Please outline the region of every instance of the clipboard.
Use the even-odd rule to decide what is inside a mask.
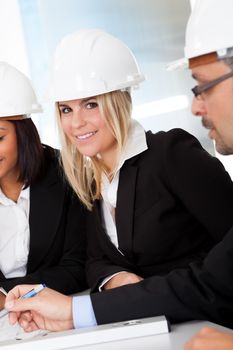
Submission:
[[[56,350],[61,350],[69,348],[114,341],[139,337],[156,335],[157,334],[168,333],[170,330],[169,324],[165,316],[159,316],[157,317],[145,318],[114,323],[79,329],[71,330],[63,332],[51,332],[28,339],[4,341],[0,343],[1,350]]]

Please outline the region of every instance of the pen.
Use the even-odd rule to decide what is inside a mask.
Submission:
[[[45,288],[46,288],[46,285],[44,284],[39,284],[39,285],[28,292],[19,298],[22,299],[27,299],[35,296],[41,291]],[[4,309],[3,308],[0,312],[0,318],[8,314],[9,312],[8,310]]]
[[[23,299],[27,299],[35,296],[36,295],[46,287],[46,285],[44,284],[39,284],[39,285],[28,292],[19,298]]]

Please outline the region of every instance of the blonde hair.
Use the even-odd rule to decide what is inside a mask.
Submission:
[[[106,170],[100,158],[96,155],[90,158],[85,156],[80,153],[75,145],[71,143],[63,131],[61,121],[59,110],[57,104],[56,112],[61,143],[61,160],[65,174],[70,184],[84,205],[90,210],[92,209],[93,201],[101,198],[101,179],[102,173]],[[99,107],[100,114],[114,136],[116,140],[116,148],[117,146],[115,165],[117,166],[122,150],[126,142],[130,125],[132,106],[131,97],[129,91],[115,91],[100,95],[95,97]]]

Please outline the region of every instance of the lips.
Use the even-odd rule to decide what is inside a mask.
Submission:
[[[93,136],[98,132],[96,131],[92,132],[90,132],[80,135],[75,136],[76,138],[76,139],[80,140],[84,140],[88,139]]]

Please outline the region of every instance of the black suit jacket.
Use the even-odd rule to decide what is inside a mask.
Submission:
[[[120,171],[116,211],[116,222],[119,244],[119,248],[124,255],[120,253],[110,241],[101,223],[101,214],[98,201],[95,203],[94,212],[89,215],[88,224],[88,250],[89,260],[87,268],[87,277],[92,291],[96,291],[99,284],[104,278],[112,274],[123,270],[133,272],[145,278],[157,275],[164,275],[176,268],[187,267],[190,262],[201,260],[213,245],[219,242],[232,225],[233,201],[233,186],[230,178],[219,161],[207,153],[193,136],[180,129],[175,129],[168,132],[160,132],[156,134],[147,133],[148,150],[126,161]],[[103,312],[109,313],[108,307]]]
[[[209,253],[203,262],[194,262],[190,264],[186,268],[173,270],[167,276],[154,276],[146,279],[139,283],[128,285],[99,293],[90,294],[95,314],[98,324],[116,322],[131,319],[162,315],[166,315],[169,320],[174,323],[187,321],[192,319],[203,320],[208,320],[233,329],[233,227],[222,241],[215,246]]]
[[[57,290],[66,294],[77,292],[86,288],[85,273],[85,262],[86,258],[85,239],[85,210],[64,180],[58,161],[58,154],[48,146],[44,147],[45,163],[45,173],[43,177],[30,187],[30,211],[29,215],[30,237],[30,243],[27,269],[27,273],[25,277],[6,279],[0,271],[0,285],[7,290],[18,284],[27,283],[46,283],[47,286]]]

